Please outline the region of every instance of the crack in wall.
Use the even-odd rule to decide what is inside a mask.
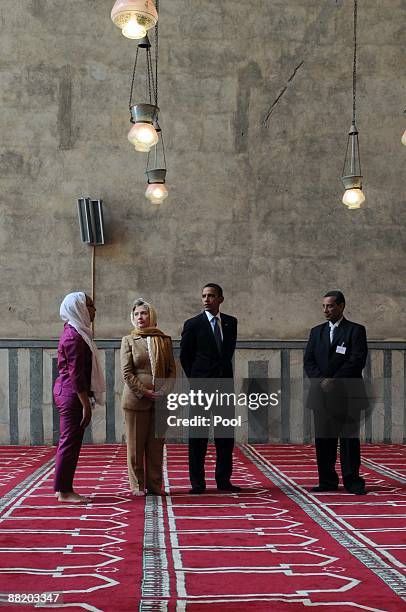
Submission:
[[[286,85],[284,87],[280,92],[277,97],[271,105],[263,121],[264,126],[267,127],[267,123],[274,109],[288,89],[289,85],[293,80],[295,76],[298,71],[304,64],[304,59],[296,66],[293,72],[287,81]]]
[[[308,52],[309,45],[312,44],[313,48],[317,48],[323,29],[327,27],[331,14],[335,14],[337,7],[341,5],[342,0],[336,0],[334,4],[328,2],[324,3],[319,13],[312,21],[306,29],[303,39],[304,43],[299,46],[296,51],[296,57],[305,56]],[[266,127],[268,127],[268,122],[270,117],[273,112],[275,107],[279,102],[286,92],[290,83],[293,79],[298,71],[304,63],[304,60],[297,65],[285,86],[280,92],[275,100],[271,105],[262,123]]]

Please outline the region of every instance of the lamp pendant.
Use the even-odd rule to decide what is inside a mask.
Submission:
[[[353,22],[354,26],[353,42],[354,46],[353,63],[353,103],[352,122],[348,137],[342,175],[342,181],[345,190],[342,201],[349,209],[353,209],[360,208],[365,199],[362,189],[362,178],[358,131],[356,125],[356,96],[357,74],[357,0],[354,0]]]

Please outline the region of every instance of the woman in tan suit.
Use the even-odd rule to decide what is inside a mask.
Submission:
[[[134,327],[131,334],[123,337],[121,345],[121,371],[125,383],[122,399],[122,407],[125,413],[128,473],[131,491],[135,495],[144,495],[146,491],[151,494],[162,495],[162,470],[164,438],[155,438],[155,400],[171,390],[172,383],[169,379],[174,379],[176,375],[176,368],[173,354],[171,338],[156,327],[157,323],[156,312],[150,304],[139,298],[134,302],[131,314],[131,321]]]

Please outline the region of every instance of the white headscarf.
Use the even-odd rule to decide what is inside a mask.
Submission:
[[[93,336],[90,317],[86,304],[86,294],[82,292],[75,292],[67,295],[62,302],[60,309],[60,313],[61,319],[73,327],[82,337],[88,345],[92,352],[91,390],[93,392],[96,403],[101,405],[105,405],[105,389],[106,391],[105,381],[99,357],[99,352],[93,340]]]

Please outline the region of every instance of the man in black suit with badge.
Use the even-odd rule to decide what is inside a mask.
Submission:
[[[203,312],[185,322],[182,332],[180,350],[180,361],[187,377],[192,381],[192,385],[196,387],[196,379],[207,379],[202,381],[201,388],[213,390],[210,384],[210,379],[224,379],[223,390],[229,390],[233,380],[233,371],[232,360],[236,345],[237,331],[237,318],[219,312],[220,306],[224,300],[222,288],[218,284],[210,283],[203,287],[202,294]],[[234,434],[216,436],[216,428],[214,433],[216,452],[216,461],[215,476],[218,490],[240,492],[241,488],[234,485],[230,482],[232,471],[232,456],[234,444]],[[195,437],[189,434],[189,471],[192,488],[189,493],[196,494],[203,493],[206,489],[204,465],[208,442],[208,431],[202,431],[202,437]],[[231,416],[230,411],[226,412],[227,416]]]
[[[304,358],[304,368],[307,375],[311,380],[307,404],[314,412],[316,453],[319,481],[319,485],[312,488],[313,492],[337,491],[339,478],[335,469],[338,439],[340,443],[340,459],[343,484],[348,492],[359,495],[365,494],[365,480],[359,476],[359,471],[361,462],[359,433],[360,413],[368,407],[368,400],[362,374],[368,352],[365,326],[344,319],[345,298],[341,291],[331,291],[325,294],[323,302],[323,311],[327,322],[317,326],[311,330]]]

